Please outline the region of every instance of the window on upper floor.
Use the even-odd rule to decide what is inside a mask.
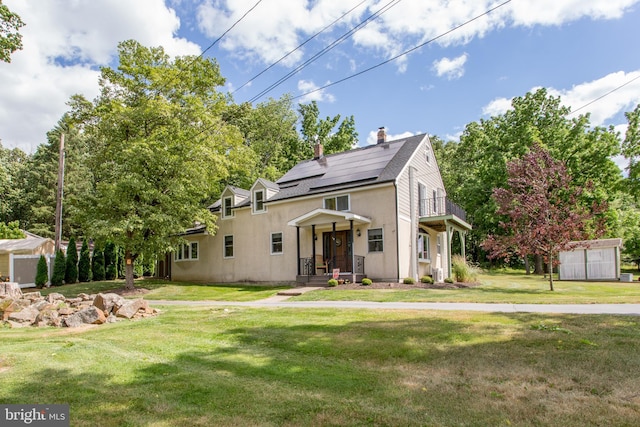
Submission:
[[[431,151],[429,147],[427,146],[425,150],[425,156],[426,162],[427,164],[431,164]]]
[[[282,254],[283,252],[283,233],[281,232],[274,232],[276,233],[271,233],[271,253],[272,255],[277,254]]]
[[[419,203],[418,207],[419,212],[419,216],[427,216],[428,211],[427,198],[427,189],[426,185],[419,183],[418,186]]]
[[[223,218],[233,217],[233,209],[232,211],[233,203],[233,198],[231,197],[225,197],[222,204]]]
[[[341,211],[350,211],[350,200],[349,195],[341,195],[337,196],[328,197],[324,199],[324,208],[327,209]]]
[[[265,193],[263,189],[259,189],[261,190],[255,190],[254,193],[254,197],[253,212],[255,213],[260,212],[264,212],[265,211],[264,200],[264,195]]]
[[[368,252],[383,252],[383,228],[378,228],[376,229],[367,229],[368,235]]]

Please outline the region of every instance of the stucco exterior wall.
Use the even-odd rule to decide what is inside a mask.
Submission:
[[[395,216],[395,186],[390,183],[373,188],[365,187],[323,194],[317,196],[267,203],[265,213],[253,213],[251,207],[235,208],[233,218],[222,218],[218,216],[215,234],[186,236],[187,242],[198,242],[198,260],[172,260],[172,276],[173,280],[212,282],[242,282],[246,281],[273,282],[295,282],[298,267],[296,227],[287,225],[289,221],[322,207],[325,197],[349,194],[350,198],[350,212],[372,219],[370,224],[354,225],[354,231],[360,229],[360,236],[354,235],[354,254],[365,257],[365,274],[375,279],[397,278],[396,254],[398,249]],[[316,225],[317,240],[313,240],[311,227],[300,227],[300,257],[312,257],[312,241],[316,247],[316,254],[323,254],[321,233],[331,231],[332,224]],[[382,228],[384,237],[384,251],[368,253],[367,232],[368,228]],[[283,250],[281,254],[271,254],[271,234],[281,232],[283,236]],[[234,257],[224,258],[224,238],[228,235],[234,235]],[[349,223],[344,221],[336,225],[336,230],[349,230]]]

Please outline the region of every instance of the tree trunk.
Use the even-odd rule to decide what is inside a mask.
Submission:
[[[525,255],[524,258],[524,263],[526,274],[526,275],[530,275],[531,273],[531,268],[528,255]]]
[[[553,255],[551,254],[549,254],[548,261],[549,277],[550,291],[554,291],[553,280]]]
[[[130,251],[125,249],[125,289],[130,290],[135,290],[134,279],[134,273],[133,266],[134,260]]]
[[[544,266],[543,257],[540,255],[535,254],[537,255],[534,255],[534,274],[537,275],[543,275],[545,274],[544,270]]]

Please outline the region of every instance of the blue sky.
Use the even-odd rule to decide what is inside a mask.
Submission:
[[[391,137],[426,132],[448,139],[457,138],[467,123],[503,113],[512,98],[544,86],[574,109],[626,84],[580,112],[591,112],[593,125],[613,125],[624,132],[624,112],[632,110],[640,101],[640,56],[637,45],[640,38],[640,0],[515,0],[404,57],[345,82],[305,96],[310,90],[332,83],[380,63],[444,33],[502,3],[488,0],[452,0],[448,1],[390,0],[263,0],[205,55],[217,58],[228,85],[221,90],[231,92],[354,6],[360,5],[339,22],[232,96],[236,102],[248,101],[386,4],[392,8],[257,101],[290,93],[299,102],[317,101],[322,115],[354,115],[361,146],[374,141],[376,129],[384,125]],[[97,93],[98,66],[115,64],[117,42],[131,37],[148,46],[162,45],[172,55],[199,54],[258,2],[254,0],[193,1],[189,0],[81,0],[3,0],[6,5],[24,18],[24,50],[15,53],[11,64],[0,63],[0,138],[4,147],[18,147],[32,153],[67,109],[66,102],[74,92],[93,98]]]

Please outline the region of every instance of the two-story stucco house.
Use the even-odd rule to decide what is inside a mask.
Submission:
[[[249,190],[228,186],[210,208],[218,217],[216,234],[209,233],[202,227],[191,228],[184,236],[187,243],[160,264],[160,275],[169,276],[174,280],[220,282],[264,281],[269,282],[323,282],[338,269],[341,276],[355,282],[366,276],[376,281],[400,281],[408,277],[419,278],[424,275],[433,275],[437,281],[451,275],[451,240],[454,232],[459,231],[463,243],[465,234],[471,227],[465,221],[464,211],[448,201],[439,170],[429,139],[426,134],[386,142],[385,130],[380,128],[377,144],[340,153],[323,156],[322,145],[316,146],[314,158],[297,164],[276,182],[258,179]]]

